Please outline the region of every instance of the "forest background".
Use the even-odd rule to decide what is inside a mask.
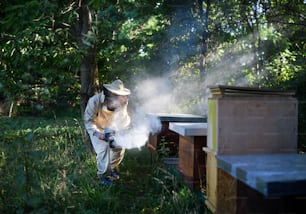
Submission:
[[[207,0],[189,1],[177,0],[145,1],[128,0],[114,1],[86,0],[42,1],[37,0],[15,1],[1,1],[1,42],[0,81],[1,115],[39,115],[51,117],[76,110],[83,112],[89,97],[100,90],[100,85],[118,78],[122,79],[127,87],[132,90],[131,105],[142,105],[146,111],[157,111],[206,114],[207,86],[212,85],[226,85],[249,86],[295,90],[299,101],[299,127],[300,139],[305,142],[305,136],[301,130],[305,130],[305,108],[306,80],[305,63],[306,49],[305,18],[306,10],[305,1],[301,0],[288,1],[284,0],[241,0],[213,1]]]
[[[306,20],[306,0],[188,0],[81,0],[77,1],[69,0],[1,0],[0,5],[0,111],[6,132],[2,133],[2,142],[12,140],[18,124],[7,119],[19,116],[53,119],[65,117],[80,118],[90,96],[99,91],[102,84],[109,83],[119,77],[133,93],[130,97],[130,109],[140,108],[147,112],[192,113],[206,116],[206,102],[209,95],[207,88],[211,85],[227,85],[294,90],[298,101],[298,136],[300,152],[306,152]],[[35,135],[25,132],[21,141],[32,141]],[[61,131],[52,130],[54,135],[62,135]],[[0,156],[4,161],[5,151]],[[23,158],[22,167],[27,162]]]

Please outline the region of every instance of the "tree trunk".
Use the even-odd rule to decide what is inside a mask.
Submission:
[[[91,14],[89,9],[84,0],[79,0],[79,8],[78,12],[79,16],[78,31],[78,44],[80,52],[82,57],[80,67],[81,84],[80,99],[80,105],[82,117],[89,99],[92,96],[98,91],[98,84],[99,86],[98,77],[98,71],[96,57],[96,45],[87,40],[86,35],[90,34],[92,29],[91,24],[92,24],[91,19]],[[85,142],[90,150],[93,153],[93,149],[89,139],[88,135],[86,134]],[[86,43],[83,41],[87,41]]]
[[[82,115],[85,110],[88,100],[97,91],[98,85],[98,80],[97,76],[98,70],[97,71],[96,52],[96,47],[94,43],[90,43],[90,47],[87,42],[85,45],[84,41],[86,40],[86,35],[91,32],[91,14],[89,9],[84,2],[86,1],[80,1],[79,6],[79,30],[78,41],[79,49],[82,55],[80,67],[81,83],[81,97],[80,104]]]
[[[204,15],[203,2],[205,0],[198,0],[199,13],[200,13],[201,20],[203,24],[203,31],[201,40],[202,40],[201,50],[200,65],[200,77],[202,82],[204,81],[206,70],[205,72],[205,67],[206,59],[208,48],[208,41],[209,35],[208,26],[210,7],[210,0],[206,0],[206,6],[205,13]]]

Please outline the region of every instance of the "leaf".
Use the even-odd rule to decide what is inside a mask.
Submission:
[[[33,132],[30,132],[29,134],[28,132],[25,138],[25,139],[27,142],[31,142],[33,139],[33,135],[34,137]]]

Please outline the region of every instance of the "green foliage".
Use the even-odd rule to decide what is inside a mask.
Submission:
[[[196,213],[197,200],[193,193],[179,182],[175,176],[159,163],[151,163],[149,151],[145,148],[132,150],[128,150],[125,158],[118,169],[122,178],[112,188],[99,185],[96,179],[96,165],[94,156],[88,153],[83,142],[84,136],[82,127],[78,119],[66,119],[48,120],[41,118],[18,117],[20,118],[1,118],[0,123],[2,130],[0,134],[0,213],[7,213],[122,213],[122,209],[126,213]]]
[[[86,164],[88,158],[84,150],[84,144],[82,140],[81,130],[72,126],[78,125],[77,121],[63,121],[63,124],[57,124],[51,121],[41,121],[40,119],[26,118],[24,120],[18,119],[13,121],[2,119],[1,124],[4,129],[0,136],[2,156],[1,159],[1,197],[0,210],[6,213],[21,212],[23,213],[32,210],[43,210],[49,212],[54,209],[57,210],[57,206],[62,206],[61,203],[67,204],[68,202],[62,201],[74,191],[77,191],[77,187],[69,184],[77,184],[79,181],[79,175],[84,171]],[[85,164],[79,165],[85,161]]]
[[[97,51],[99,60],[98,65],[100,72],[100,79],[110,80],[118,76],[124,80],[129,80],[132,76],[150,72],[146,68],[152,64],[151,60],[156,53],[156,43],[160,37],[160,33],[164,28],[165,24],[165,20],[162,13],[158,12],[162,10],[156,6],[157,1],[144,1],[140,2],[136,1],[122,1],[116,4],[112,2],[102,4],[97,11],[97,25],[95,26],[98,32],[98,41],[104,41],[97,43]]]
[[[8,3],[3,3],[4,9],[1,30],[1,54],[0,79],[5,81],[1,81],[0,93],[7,98],[18,102],[20,113],[40,113],[43,108],[58,105],[74,105],[81,85],[72,78],[77,67],[74,66],[78,60],[77,53],[71,42],[68,29],[61,21],[70,17],[73,18],[75,14],[63,13],[56,15],[58,10],[64,10],[64,6],[46,1],[42,4],[38,1],[29,1],[25,3],[21,1],[12,5]]]
[[[175,83],[179,82],[183,85],[195,81],[200,84],[212,85],[217,84],[244,85],[265,87],[296,88],[296,85],[288,85],[305,72],[305,16],[305,1],[257,1],[253,0],[241,1],[233,0],[211,1],[209,10],[207,1],[138,1],[129,0],[119,1],[107,1],[91,0],[86,3],[91,13],[92,23],[88,34],[84,36],[84,42],[89,48],[95,44],[100,83],[108,82],[115,78],[119,77],[130,85],[140,76],[166,76]],[[31,0],[26,2],[18,0],[13,2],[9,1],[1,1],[1,18],[0,69],[0,92],[7,102],[14,101],[19,104],[18,113],[52,115],[53,108],[76,107],[79,101],[80,81],[79,67],[83,52],[77,48],[78,33],[78,5],[77,1],[43,1]],[[201,102],[205,85],[196,91],[197,96],[188,99],[181,96],[183,109],[189,109]]]
[[[162,137],[161,142],[160,140],[159,146],[157,151],[158,159],[161,160],[162,158],[169,157],[169,155],[170,151],[169,146],[167,146],[169,143],[165,141],[165,137]]]

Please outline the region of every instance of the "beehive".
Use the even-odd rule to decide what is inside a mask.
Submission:
[[[238,213],[239,204],[237,199],[239,187],[238,181],[217,167],[217,155],[263,154],[286,153],[297,153],[297,101],[292,91],[285,91],[226,86],[209,87],[212,95],[208,102],[208,116],[207,120],[208,124],[207,145],[206,151],[207,157],[206,167],[207,175],[207,198],[206,205],[215,213],[229,212],[222,208],[230,209],[230,213]]]
[[[189,188],[193,190],[198,191],[202,189],[206,185],[205,176],[205,167],[206,165],[205,154],[201,148],[208,146],[206,145],[207,137],[207,123],[170,123],[169,129],[179,134],[179,154],[178,169],[182,178]]]
[[[182,137],[181,135],[179,145],[179,163],[178,167],[180,174],[183,178],[186,184],[193,190],[200,190],[205,184],[204,176],[205,174],[205,162],[206,164],[204,152],[202,151],[202,147],[206,145],[206,136],[196,137]]]
[[[216,155],[212,152],[206,151],[207,159],[206,174],[207,182],[206,191],[207,199],[205,202],[207,207],[214,213],[237,213],[238,208],[239,204],[239,201],[237,201],[238,189],[238,181],[217,167],[217,160]]]
[[[214,151],[218,154],[248,154],[271,153],[285,153],[296,152],[297,148],[297,100],[293,97],[291,92],[276,91],[234,87],[218,87],[220,90],[213,88],[212,98],[208,100],[208,148]]]
[[[200,123],[207,122],[207,118],[200,115],[186,114],[179,114],[157,113],[148,113],[147,116],[150,117],[158,117],[161,122],[162,127],[159,133],[150,134],[147,146],[154,153],[160,149],[161,149],[163,145],[166,149],[169,149],[169,155],[170,157],[174,157],[178,155],[179,143],[179,135],[173,131],[169,130],[169,123],[172,122],[187,122]]]

